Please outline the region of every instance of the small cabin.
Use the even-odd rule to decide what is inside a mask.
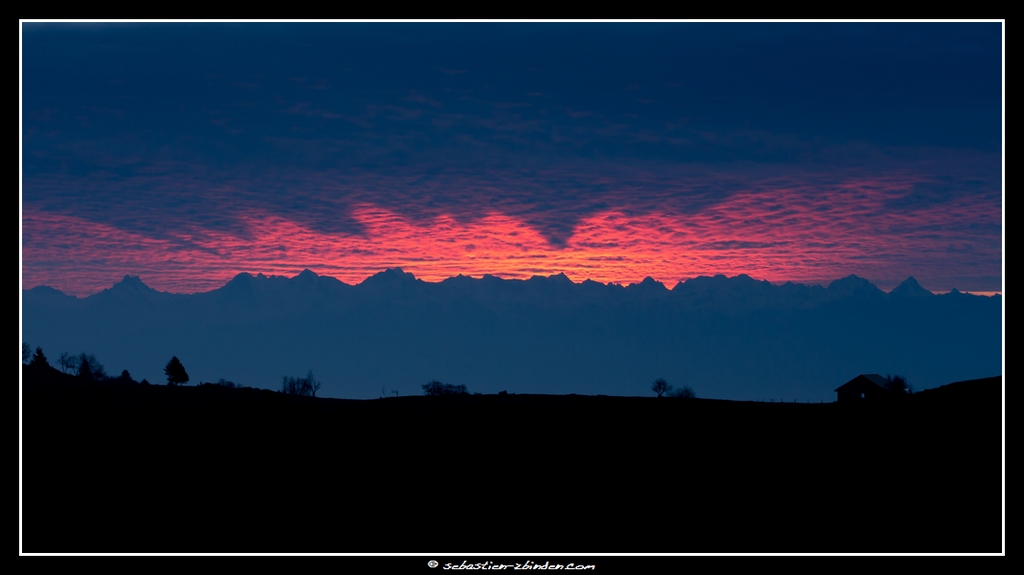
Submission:
[[[878,374],[861,374],[837,388],[835,390],[838,402],[848,403],[868,401],[882,400],[887,397],[886,387],[887,382],[886,378]]]

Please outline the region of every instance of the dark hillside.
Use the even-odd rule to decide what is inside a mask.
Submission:
[[[922,405],[933,405],[960,406],[976,408],[983,406],[991,409],[994,402],[1002,403],[1001,397],[1002,377],[990,377],[987,378],[956,382],[934,388],[921,391],[913,396],[914,401]]]
[[[957,385],[977,390],[970,403],[942,400],[940,389],[899,404],[849,407],[836,404],[785,404],[595,396],[497,395],[393,398],[363,401],[294,397],[264,390],[84,383],[55,372],[40,374],[26,370],[23,388],[24,550],[28,552],[289,552],[481,552],[998,552],[1001,548],[1000,388],[985,381]]]

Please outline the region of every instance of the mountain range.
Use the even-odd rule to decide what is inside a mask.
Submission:
[[[574,283],[563,274],[520,280],[458,276],[432,284],[394,267],[353,286],[306,270],[294,277],[239,274],[221,288],[191,295],[155,291],[133,275],[94,295],[79,299],[43,285],[22,292],[23,340],[42,348],[53,362],[62,351],[92,353],[115,375],[126,368],[135,379],[163,383],[163,367],[172,355],[180,358],[194,382],[224,379],[256,387],[277,388],[284,375],[303,375],[311,368],[324,385],[320,395],[355,398],[416,394],[431,380],[467,386],[471,392],[565,393],[651,396],[650,384],[659,377],[678,387],[688,385],[702,397],[780,401],[832,401],[832,390],[860,373],[901,373],[917,389],[1002,373],[1002,298],[952,292],[936,296],[910,277],[889,293],[854,275],[833,281],[828,287],[790,283],[778,285],[744,276],[697,277],[669,287],[650,278],[626,286],[589,281]]]

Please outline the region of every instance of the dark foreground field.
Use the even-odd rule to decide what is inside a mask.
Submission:
[[[38,377],[25,370],[23,387],[23,552],[403,552],[408,553],[823,552],[1001,552],[1001,377],[966,382],[919,394],[904,403],[872,406],[781,404],[646,398],[521,395],[393,398],[371,401],[313,399],[257,390],[83,383],[69,377]]]

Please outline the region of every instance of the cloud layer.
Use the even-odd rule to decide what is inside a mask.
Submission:
[[[913,274],[929,289],[1001,289],[1001,26],[982,24],[665,25],[195,24],[23,24],[23,286],[45,284],[85,296],[130,273],[161,289],[191,292],[217,287],[238,271],[291,274],[307,267],[351,283],[396,264],[426,279],[490,273],[508,278],[562,272],[573,278],[627,283],[651,276],[670,283],[693,275],[746,273],[757,278],[818,282],[857,272],[885,287]]]
[[[326,214],[343,213],[344,226],[320,226],[318,218],[297,218],[285,209],[249,208],[213,212],[231,222],[227,226],[186,220],[155,235],[55,212],[26,213],[23,223],[26,286],[47,284],[83,296],[108,286],[125,274],[141,275],[149,285],[165,291],[192,292],[217,288],[238,272],[294,275],[306,267],[353,284],[385,268],[399,266],[428,282],[460,274],[519,278],[563,272],[574,280],[631,283],[649,276],[669,284],[697,275],[740,274],[773,281],[827,282],[852,272],[874,280],[885,289],[912,275],[932,290],[985,290],[991,282],[964,283],[965,277],[982,276],[1000,265],[1000,210],[963,198],[896,211],[890,207],[923,186],[911,180],[845,180],[823,193],[822,186],[769,181],[695,208],[670,193],[661,206],[607,202],[611,207],[577,214],[563,244],[553,244],[529,214],[496,208],[467,217],[411,204],[397,211],[366,201],[325,208]],[[958,269],[959,277],[941,275],[945,269]]]

